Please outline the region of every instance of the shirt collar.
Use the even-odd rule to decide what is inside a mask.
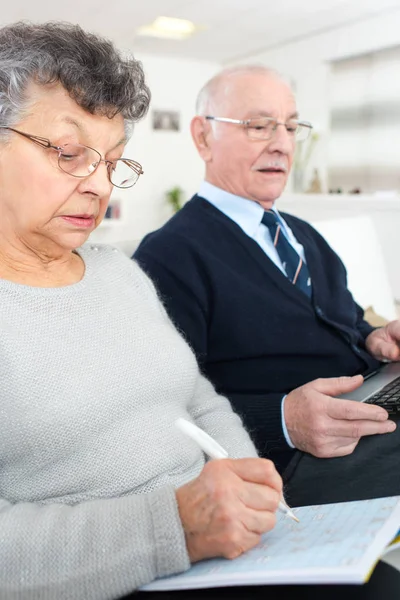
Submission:
[[[199,189],[198,195],[207,200],[232,220],[238,224],[247,235],[254,237],[257,231],[264,213],[262,206],[256,202],[233,194],[222,189],[204,180]],[[277,216],[280,223],[285,230],[287,226],[274,205],[271,209]]]

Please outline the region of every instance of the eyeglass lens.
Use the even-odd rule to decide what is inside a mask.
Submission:
[[[274,134],[277,127],[277,122],[274,120],[255,119],[250,121],[247,128],[249,136],[254,139],[270,139]],[[309,132],[309,128],[300,124],[295,120],[293,121],[289,121],[285,124],[287,131],[295,137],[297,141],[301,141],[307,138]]]
[[[59,167],[65,172],[77,177],[85,177],[91,174],[97,167],[101,159],[101,155],[95,150],[85,146],[79,145],[65,144],[62,150],[59,154],[58,161]],[[117,187],[131,187],[137,180],[140,174],[130,167],[128,162],[123,159],[119,159],[106,164],[111,183]]]

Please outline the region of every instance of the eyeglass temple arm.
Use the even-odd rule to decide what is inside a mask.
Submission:
[[[141,164],[131,159],[120,158],[122,159],[117,159],[118,161],[122,161],[138,175],[138,177],[143,174],[144,174]],[[107,169],[109,176],[110,182],[111,180],[111,174],[113,167],[115,161],[104,160],[104,161],[99,161],[99,165],[100,163],[101,162],[105,162],[107,167]]]
[[[10,127],[4,126],[0,126],[0,128],[9,130],[14,132],[24,137],[45,148],[52,148],[57,150],[61,150],[62,149],[57,146],[52,145],[48,139],[37,136],[32,135]]]
[[[122,158],[118,160],[120,160],[124,161],[127,166],[128,166],[134,170],[138,175],[142,175],[144,172],[141,165],[137,162],[131,159],[128,159]]]
[[[221,117],[217,117],[208,115],[204,117],[207,120],[212,120],[229,123],[240,124],[247,124],[249,120],[241,120],[229,118]]]

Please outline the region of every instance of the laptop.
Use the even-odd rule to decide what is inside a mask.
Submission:
[[[396,362],[387,364],[366,376],[363,384],[357,389],[351,392],[343,394],[338,398],[344,398],[378,405],[383,407],[391,414],[398,414],[400,417],[400,362]]]

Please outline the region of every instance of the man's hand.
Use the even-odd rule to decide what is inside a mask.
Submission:
[[[378,360],[389,361],[400,361],[400,320],[394,320],[383,327],[372,331],[368,336],[365,343],[368,352]]]
[[[388,420],[388,414],[383,408],[355,401],[340,399],[334,397],[351,391],[362,385],[363,379],[361,375],[351,377],[344,377],[325,379],[318,379],[292,391],[285,399],[284,408],[285,423],[290,437],[294,445],[299,449],[321,458],[327,458],[347,455],[352,453],[362,436],[392,432],[396,427],[395,423]]]
[[[271,461],[259,458],[213,460],[207,463],[198,477],[194,480],[176,490],[176,494],[179,512],[185,533],[188,551],[191,562],[213,557],[235,558],[259,543],[261,534],[272,529],[276,521],[275,514],[282,494],[282,481]]]

